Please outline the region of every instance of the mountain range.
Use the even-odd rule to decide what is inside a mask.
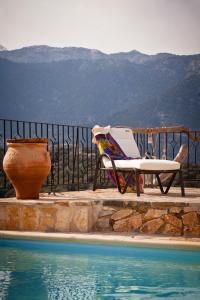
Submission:
[[[124,125],[135,127],[147,127],[183,125],[192,129],[200,129],[200,54],[192,55],[177,55],[166,53],[151,55],[141,53],[136,50],[111,54],[106,54],[97,50],[73,47],[58,48],[45,46],[33,46],[15,50],[7,50],[1,45],[0,50],[0,118],[13,119],[32,121],[92,126],[97,123],[101,124]]]

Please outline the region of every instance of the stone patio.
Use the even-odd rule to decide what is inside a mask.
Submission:
[[[51,199],[55,201],[60,200],[90,200],[94,201],[99,200],[107,201],[110,200],[119,201],[123,201],[154,202],[170,202],[168,203],[174,202],[195,203],[200,204],[200,188],[185,188],[186,196],[184,197],[181,196],[180,188],[171,187],[169,194],[165,195],[161,195],[159,188],[145,188],[144,194],[141,194],[141,197],[137,197],[135,193],[128,193],[121,195],[115,188],[103,189],[98,189],[94,192],[91,190],[82,191],[66,192],[47,195],[48,194],[40,194],[40,199],[46,201]]]
[[[200,189],[190,188],[186,188],[186,197],[181,197],[180,192],[180,188],[171,188],[169,195],[161,195],[159,189],[153,189],[145,188],[145,193],[138,197],[133,193],[123,195],[119,194],[116,189],[101,189],[94,192],[90,190],[77,192],[71,192],[57,193],[54,195],[41,194],[39,200],[16,200],[16,198],[8,198],[0,200],[0,230],[9,230],[41,232],[91,232],[124,233],[149,234],[157,234],[167,236],[200,237]]]

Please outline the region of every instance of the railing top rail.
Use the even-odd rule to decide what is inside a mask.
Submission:
[[[184,133],[195,142],[200,142],[200,137],[197,137],[194,133],[200,132],[200,130],[190,130],[187,128],[183,126],[176,126],[174,127],[165,127],[145,128],[132,128],[132,132],[136,134],[150,134],[169,133]],[[52,126],[59,126],[75,128],[81,128],[92,129],[90,126],[74,125],[65,124],[61,123],[62,124],[54,123],[40,122],[34,121],[20,120],[4,119],[0,118],[0,121],[8,122],[25,123],[32,124],[36,124]]]
[[[0,121],[12,122],[21,123],[38,124],[40,125],[61,126],[71,127],[78,128],[76,127],[81,128],[93,129],[89,126],[79,125],[73,125],[61,123],[52,123],[44,122],[34,121],[22,120],[4,119],[0,118]]]

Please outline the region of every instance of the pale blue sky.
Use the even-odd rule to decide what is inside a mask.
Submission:
[[[152,54],[160,52],[169,52],[179,54],[187,54],[200,53],[200,0],[0,0],[0,44],[10,49],[20,48],[24,46],[47,44],[47,45],[60,47],[71,46],[78,46],[98,49],[107,53],[123,51],[129,51],[135,49],[142,52]]]

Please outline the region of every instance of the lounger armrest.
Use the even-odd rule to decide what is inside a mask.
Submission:
[[[99,158],[100,163],[104,157],[111,161],[113,171],[114,170],[116,170],[116,166],[114,160],[107,154],[101,154]],[[105,168],[107,169],[109,168],[106,168],[106,165]]]

